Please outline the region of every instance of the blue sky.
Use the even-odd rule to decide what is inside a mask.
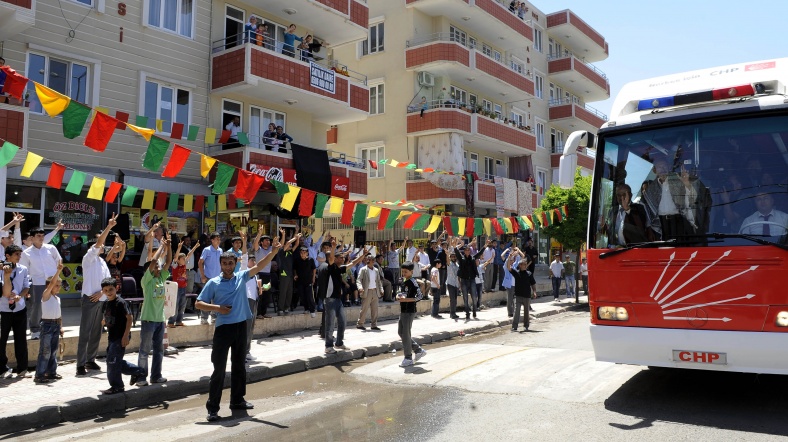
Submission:
[[[788,0],[752,0],[743,2],[724,0],[662,0],[657,2],[637,0],[607,0],[596,2],[585,0],[567,0],[545,4],[537,1],[535,5],[547,13],[563,9],[570,9],[605,37],[609,45],[609,58],[594,64],[608,76],[611,86],[611,99],[587,104],[608,115],[615,96],[624,84],[633,81],[662,75],[742,62],[788,57],[788,27],[785,20],[788,15]]]

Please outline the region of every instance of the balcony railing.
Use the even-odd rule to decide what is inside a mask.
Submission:
[[[281,144],[275,144],[279,140],[274,140],[262,138],[260,142],[250,138],[250,144],[232,147],[232,149],[241,148],[251,148],[263,151],[287,155],[292,156],[293,148],[304,147],[310,147],[295,143],[285,142],[281,142]],[[328,150],[328,162],[336,164],[341,164],[358,169],[366,170],[368,163],[361,158],[350,156],[338,151]],[[214,154],[222,153],[226,145],[220,144],[208,145],[208,152]]]
[[[604,121],[607,121],[607,115],[596,109],[583,103],[582,101],[576,101],[569,99],[563,98],[565,99],[553,100],[548,101],[550,107],[572,104],[578,105],[588,112],[596,116]]]
[[[577,60],[590,69],[595,73],[603,78],[607,81],[609,81],[605,73],[593,65],[587,62],[583,59],[574,55],[570,52],[566,51],[562,54],[550,54],[548,57],[548,62],[550,61],[567,58],[573,57]]]
[[[522,16],[517,8],[513,12],[509,7],[511,4],[511,2],[507,0],[493,0],[506,10],[521,19],[526,23],[531,23],[532,21],[530,19],[528,20],[525,19],[525,15],[530,9],[526,6],[522,14]]]
[[[476,182],[494,183],[494,179],[497,175],[502,178],[509,178],[505,175],[488,174],[480,172],[476,172],[480,179]],[[413,171],[408,171],[406,177],[406,181],[420,181],[426,179],[422,173]]]
[[[311,61],[334,71],[341,75],[348,77],[364,85],[367,84],[368,77],[361,73],[349,69],[348,66],[335,59],[326,59],[316,54],[314,50],[307,49],[293,48],[293,52],[285,49],[284,42],[259,33],[253,33],[249,35],[244,32],[221,39],[217,40],[212,43],[212,53],[216,53],[245,44],[248,44],[272,52],[292,57],[293,59],[307,64]]]
[[[493,119],[502,124],[505,124],[523,131],[533,134],[533,130],[530,126],[517,124],[514,120],[509,120],[501,114],[485,108],[472,102],[468,103],[450,97],[445,99],[429,100],[423,104],[419,102],[407,106],[407,113],[418,113],[422,111],[437,109],[461,109],[472,114],[476,114]]]

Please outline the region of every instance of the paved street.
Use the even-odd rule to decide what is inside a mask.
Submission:
[[[65,423],[45,430],[6,436],[24,440],[94,440],[111,438],[116,441],[157,439],[184,440],[202,436],[218,440],[437,440],[502,440],[520,438],[543,440],[759,440],[785,440],[788,433],[784,406],[788,393],[788,380],[783,377],[672,370],[657,370],[595,362],[587,332],[588,312],[567,312],[533,321],[530,333],[509,333],[508,327],[428,345],[428,355],[413,368],[398,368],[402,352],[349,361],[249,385],[247,397],[257,407],[249,413],[221,410],[222,420],[215,424],[205,423],[204,395],[143,407],[125,414],[110,414],[77,423]]]

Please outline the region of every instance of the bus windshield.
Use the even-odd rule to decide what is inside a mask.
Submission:
[[[601,167],[596,174],[591,219],[598,221],[590,233],[590,246],[597,248],[617,248],[660,241],[666,241],[677,246],[713,246],[786,244],[788,235],[788,115],[766,115],[645,129],[600,135],[597,156],[603,158]]]

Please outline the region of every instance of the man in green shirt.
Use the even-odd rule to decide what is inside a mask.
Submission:
[[[566,297],[567,299],[575,297],[576,284],[575,281],[576,265],[571,259],[570,255],[567,254],[563,263],[564,269],[564,274],[566,285]]]
[[[170,268],[172,257],[172,251],[170,245],[169,234],[166,239],[161,240],[159,249],[155,253],[149,264],[141,280],[144,299],[140,316],[142,322],[140,334],[141,341],[139,350],[138,363],[142,373],[139,377],[135,377],[137,387],[148,385],[147,377],[148,373],[148,356],[152,349],[153,354],[150,381],[152,383],[163,383],[168,380],[161,375],[163,356],[163,338],[166,318],[164,313],[165,293],[165,282],[170,275],[166,269]],[[165,256],[163,264],[159,266],[161,255]]]

